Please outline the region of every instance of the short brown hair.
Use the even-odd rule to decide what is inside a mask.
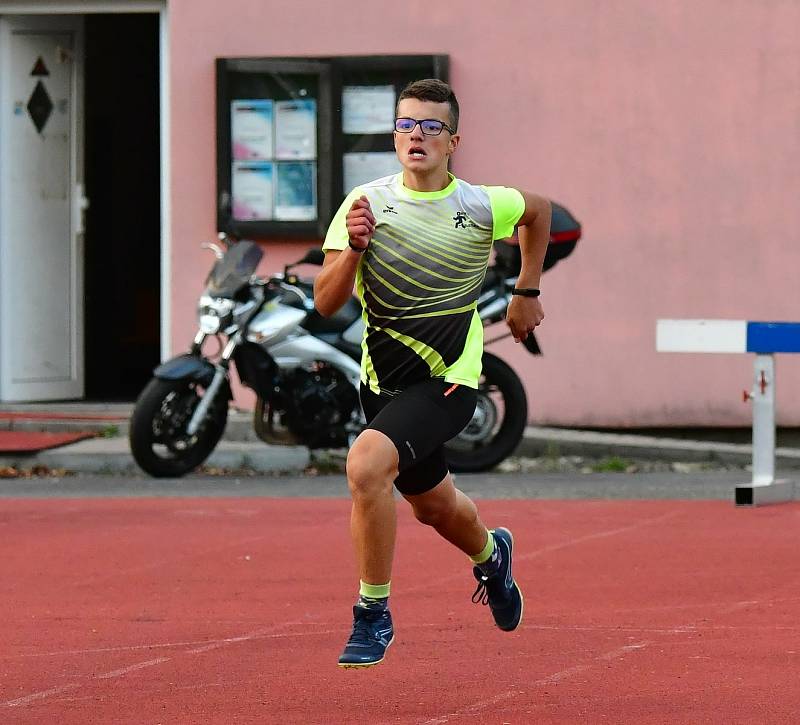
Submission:
[[[446,83],[438,79],[429,78],[415,81],[408,84],[402,91],[398,99],[398,103],[407,98],[440,103],[448,103],[450,107],[450,125],[455,132],[458,128],[459,116],[459,104],[451,87]]]

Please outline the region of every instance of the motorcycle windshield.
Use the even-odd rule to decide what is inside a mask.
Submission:
[[[229,248],[221,259],[216,262],[206,281],[207,293],[213,297],[233,298],[240,289],[248,284],[250,279],[263,255],[261,248],[255,242],[241,241]]]

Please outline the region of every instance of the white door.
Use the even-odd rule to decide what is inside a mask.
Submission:
[[[28,401],[77,398],[83,397],[83,226],[82,81],[83,22],[80,16],[0,16],[0,401]]]

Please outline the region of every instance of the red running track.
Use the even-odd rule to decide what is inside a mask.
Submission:
[[[480,505],[488,523],[510,525],[516,540],[515,572],[527,598],[522,629],[508,635],[492,627],[488,610],[470,603],[473,581],[465,558],[401,510],[392,602],[398,637],[383,664],[368,670],[341,670],[334,664],[348,633],[356,583],[347,530],[349,505],[345,500],[256,499],[3,500],[0,504],[0,723],[423,723],[796,723],[800,718],[800,586],[797,541],[800,507],[796,504],[740,510],[725,502],[485,501]]]

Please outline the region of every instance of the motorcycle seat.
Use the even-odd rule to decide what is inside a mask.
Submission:
[[[341,333],[360,317],[361,313],[361,306],[357,300],[351,297],[336,313],[329,317],[323,317],[316,309],[311,312],[301,326],[312,334]]]

